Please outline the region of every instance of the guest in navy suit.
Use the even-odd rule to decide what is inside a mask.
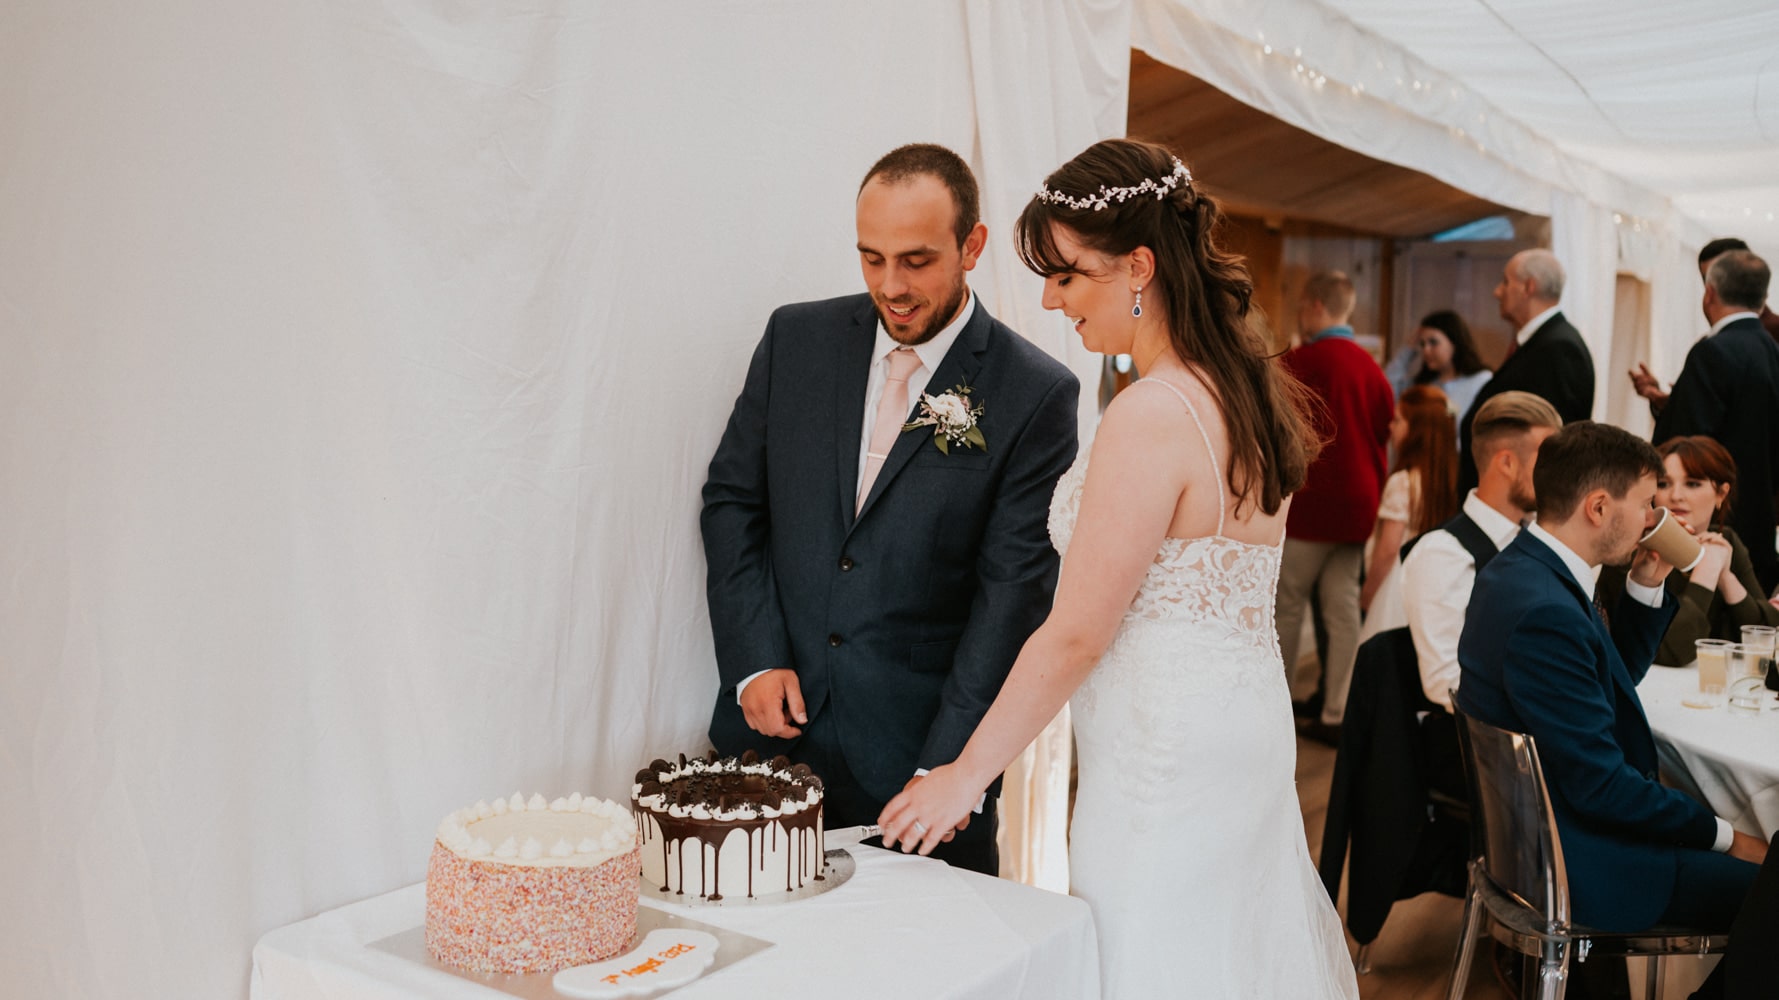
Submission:
[[[709,735],[721,753],[786,754],[824,779],[829,826],[875,823],[886,803],[927,770],[954,760],[995,698],[1023,643],[1050,611],[1060,563],[1046,529],[1054,485],[1076,455],[1077,378],[988,313],[964,281],[986,243],[974,177],[963,160],[943,147],[920,144],[894,150],[868,171],[856,204],[858,251],[868,293],[782,307],[772,314],[708,472],[702,517],[708,595],[720,682]],[[974,816],[934,855],[962,867],[997,875],[993,787]],[[961,385],[976,422],[973,439],[938,442],[932,426],[902,427],[920,414],[920,393],[941,396]]]
[[[1664,923],[1719,931],[1728,929],[1766,854],[1767,842],[1737,831],[1693,798],[1658,783],[1656,747],[1636,690],[1677,607],[1661,584],[1672,567],[1635,543],[1653,522],[1652,502],[1662,462],[1653,447],[1619,428],[1583,421],[1566,426],[1541,446],[1533,473],[1539,518],[1478,575],[1458,654],[1461,671],[1457,700],[1460,710],[1486,723],[1533,736],[1538,744],[1567,867],[1574,920],[1597,929],[1629,932]],[[1604,563],[1631,564],[1624,596],[1604,619],[1594,603],[1594,569]]]

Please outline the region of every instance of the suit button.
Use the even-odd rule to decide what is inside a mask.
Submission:
[[[842,643],[842,637],[838,634],[830,634],[828,641],[831,647],[839,647]]]
[[[849,571],[855,566],[855,562],[848,556],[843,556],[839,561],[839,568],[843,571]]]

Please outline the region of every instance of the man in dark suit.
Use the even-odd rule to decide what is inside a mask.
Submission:
[[[1542,444],[1533,474],[1539,517],[1479,573],[1458,651],[1461,675],[1456,701],[1461,712],[1496,726],[1532,735],[1537,742],[1566,864],[1573,916],[1578,923],[1609,931],[1637,931],[1660,923],[1720,931],[1728,929],[1766,854],[1767,842],[1734,830],[1699,802],[1657,781],[1657,750],[1636,690],[1678,605],[1661,585],[1671,566],[1635,543],[1653,522],[1652,502],[1661,461],[1652,446],[1615,426],[1584,422],[1566,426]],[[1631,565],[1625,594],[1604,620],[1594,603],[1594,571],[1600,564]]]
[[[1711,333],[1693,346],[1657,420],[1652,439],[1657,446],[1674,437],[1703,434],[1714,438],[1736,458],[1737,480],[1729,520],[1748,548],[1756,576],[1768,595],[1779,585],[1779,555],[1775,551],[1775,474],[1779,469],[1779,348],[1762,327],[1758,315],[1766,300],[1771,276],[1767,263],[1747,250],[1733,250],[1717,256],[1708,267],[1702,309],[1711,326]]]
[[[1565,278],[1562,266],[1548,250],[1534,249],[1518,253],[1507,262],[1501,281],[1494,290],[1501,316],[1516,327],[1515,340],[1493,378],[1480,389],[1460,423],[1459,495],[1477,486],[1477,471],[1472,457],[1471,426],[1477,410],[1492,397],[1508,390],[1528,391],[1551,403],[1566,423],[1590,419],[1594,402],[1595,376],[1593,357],[1578,331],[1558,310]]]
[[[1056,481],[1075,457],[1078,381],[1068,370],[989,315],[964,282],[986,243],[975,182],[963,160],[941,147],[915,144],[888,153],[866,176],[857,201],[858,248],[868,293],[776,309],[755,354],[704,486],[702,525],[708,568],[707,590],[721,681],[709,734],[721,753],[784,754],[811,767],[826,785],[825,820],[832,827],[874,823],[888,801],[926,770],[955,759],[997,694],[1021,646],[1049,611],[1060,564],[1047,533],[1047,512]],[[998,873],[993,788],[979,809],[934,856],[990,875]],[[975,426],[940,444],[933,426],[902,427],[936,410]]]

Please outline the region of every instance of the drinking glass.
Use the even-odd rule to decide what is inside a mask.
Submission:
[[[1700,639],[1695,642],[1696,661],[1698,670],[1699,690],[1697,696],[1689,696],[1684,703],[1690,707],[1712,707],[1721,703],[1726,688],[1729,651],[1737,645],[1726,640],[1710,639]]]
[[[1728,647],[1727,654],[1726,689],[1728,694],[1728,707],[1732,713],[1759,714],[1768,698],[1765,687],[1766,669],[1770,656],[1765,649],[1738,644]]]
[[[1774,663],[1779,654],[1779,630],[1769,626],[1743,626],[1741,630],[1742,644],[1761,651],[1765,658],[1765,672],[1766,686],[1771,690],[1779,691],[1779,671],[1775,670]],[[1769,700],[1768,707],[1773,707]]]

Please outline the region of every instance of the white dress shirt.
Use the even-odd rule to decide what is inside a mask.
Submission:
[[[1530,337],[1551,318],[1560,312],[1560,306],[1552,306],[1532,318],[1516,332],[1516,341],[1519,346],[1523,346]]]
[[[929,341],[911,348],[920,360],[920,365],[910,375],[908,381],[911,413],[919,392],[930,392],[935,388],[944,391],[952,387],[930,387],[928,382],[972,316],[976,305],[974,294],[970,292],[957,317]],[[854,485],[855,495],[862,485],[867,456],[878,409],[887,379],[887,356],[902,345],[889,336],[879,320],[868,377],[858,461],[858,476]]]
[[[1535,523],[1526,529],[1555,552],[1592,600],[1596,591],[1598,569]],[[1625,594],[1648,606],[1660,608],[1665,590],[1659,585],[1652,587],[1645,586],[1627,577],[1625,583]],[[1730,823],[1721,817],[1716,817],[1717,833],[1712,850],[1718,853],[1726,853],[1733,842],[1734,830]]]
[[[1732,323],[1744,319],[1750,319],[1759,320],[1759,316],[1756,312],[1745,310],[1724,316],[1712,325],[1707,336],[1714,335],[1720,332],[1723,328]]]
[[[1458,686],[1460,678],[1457,650],[1475,579],[1475,561],[1455,536],[1441,528],[1427,532],[1400,566],[1403,610],[1414,643],[1424,692],[1428,699],[1451,710],[1449,692]],[[1518,523],[1485,503],[1471,490],[1461,507],[1500,550],[1519,533]]]

